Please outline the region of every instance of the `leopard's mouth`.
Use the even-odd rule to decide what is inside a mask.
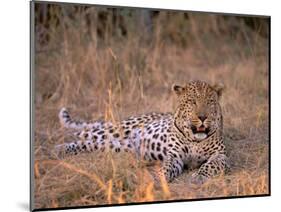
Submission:
[[[209,127],[205,127],[204,125],[199,126],[201,127],[192,126],[191,129],[193,133],[193,134],[202,133],[208,134],[210,130]]]
[[[210,133],[210,128],[208,127],[204,127],[206,126],[202,125],[198,127],[197,127],[193,125],[191,128],[192,131],[195,136],[196,139],[199,140],[205,139],[208,135],[209,131]]]

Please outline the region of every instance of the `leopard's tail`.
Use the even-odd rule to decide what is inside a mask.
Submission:
[[[63,107],[60,111],[58,116],[59,116],[60,121],[61,125],[65,127],[66,128],[74,129],[78,130],[82,130],[86,128],[99,128],[103,126],[103,123],[99,121],[91,122],[92,123],[80,121],[74,120],[71,117],[69,113],[65,107]]]

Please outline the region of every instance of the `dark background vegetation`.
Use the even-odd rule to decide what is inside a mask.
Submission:
[[[269,19],[265,17],[243,16],[176,11],[126,8],[115,8],[66,4],[35,3],[35,163],[35,208],[58,207],[152,201],[159,200],[190,199],[206,197],[237,196],[261,194],[268,194],[268,118],[268,65]],[[51,151],[56,144],[71,141],[72,137],[60,126],[57,115],[61,106],[67,106],[75,116],[88,120],[104,119],[112,121],[117,121],[131,115],[155,111],[162,112],[173,111],[175,104],[175,98],[170,88],[173,83],[184,84],[193,79],[201,79],[210,83],[223,82],[226,87],[221,103],[224,116],[224,129],[225,139],[231,164],[231,171],[223,177],[216,178],[201,186],[190,185],[188,181],[191,172],[186,172],[168,185],[163,185],[158,189],[148,175],[151,167],[144,166],[134,159],[132,155],[122,154],[117,155],[94,153],[57,160]]]

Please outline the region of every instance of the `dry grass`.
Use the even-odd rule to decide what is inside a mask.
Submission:
[[[190,29],[183,48],[177,41],[180,34],[176,34],[173,42],[168,42],[163,35],[167,30],[172,32],[178,30],[182,25],[161,24],[166,14],[160,15],[150,43],[143,41],[140,33],[130,32],[125,40],[108,36],[107,41],[101,44],[96,34],[91,33],[89,39],[85,39],[85,32],[78,27],[66,27],[50,28],[51,34],[50,40],[43,50],[36,53],[35,82],[35,166],[35,208],[59,207],[168,200],[264,194],[268,194],[268,129],[268,75],[267,40],[241,23],[234,37],[221,32],[220,28],[229,29],[222,24],[218,26],[220,18],[213,15],[192,15],[189,22]],[[174,110],[175,98],[170,89],[173,83],[185,83],[193,79],[201,79],[213,83],[221,80],[227,87],[221,103],[223,107],[225,140],[231,162],[231,170],[227,175],[211,180],[200,187],[189,184],[188,179],[191,173],[186,171],[169,185],[164,183],[159,187],[155,186],[149,174],[150,167],[142,164],[131,155],[121,153],[116,155],[100,153],[85,154],[60,160],[52,159],[51,151],[54,145],[72,140],[67,131],[61,128],[57,116],[59,109],[63,106],[70,108],[74,117],[80,117],[87,120],[104,118],[117,121],[128,116],[153,111],[165,112]],[[77,26],[85,26],[82,21]],[[175,17],[176,24],[181,22]],[[233,23],[228,21],[223,24]]]

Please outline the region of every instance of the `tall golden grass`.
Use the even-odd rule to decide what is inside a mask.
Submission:
[[[233,196],[267,194],[269,190],[268,180],[268,132],[268,38],[251,29],[242,20],[229,17],[227,20],[219,15],[190,13],[187,21],[182,14],[175,14],[171,18],[168,12],[162,11],[155,20],[154,29],[149,40],[144,40],[140,29],[128,30],[126,37],[114,36],[110,30],[105,30],[105,38],[101,39],[96,32],[97,22],[92,22],[90,34],[84,18],[79,14],[70,20],[56,10],[51,10],[51,15],[55,14],[60,17],[60,25],[54,24],[50,20],[48,29],[49,41],[43,45],[37,40],[35,56],[35,153],[34,175],[35,195],[35,208],[43,208],[123,203]],[[215,178],[200,186],[196,186],[189,183],[190,174],[194,171],[186,171],[171,183],[163,182],[156,186],[151,176],[152,166],[147,166],[135,159],[133,155],[123,153],[117,154],[95,152],[91,154],[84,154],[59,160],[51,151],[55,145],[73,140],[70,132],[60,126],[57,115],[60,108],[67,105],[74,117],[90,120],[104,119],[116,122],[128,116],[155,111],[164,112],[173,111],[175,104],[175,98],[169,87],[174,83],[184,84],[192,79],[200,79],[211,83],[222,82],[227,86],[221,102],[223,108],[225,141],[231,163],[231,171],[224,176]],[[96,18],[97,8],[90,8],[89,13]]]

